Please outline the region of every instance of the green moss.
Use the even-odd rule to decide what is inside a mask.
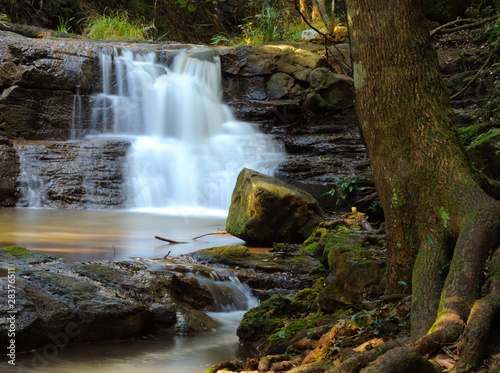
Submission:
[[[306,320],[307,319],[302,319],[297,321],[293,321],[289,323],[275,333],[269,336],[268,341],[282,341],[287,340],[293,337],[301,332],[310,328],[314,327],[314,323]]]
[[[0,249],[15,257],[20,258],[26,258],[33,254],[27,249],[21,246],[9,246]]]
[[[310,311],[311,305],[304,301],[285,297],[278,295],[274,296],[263,302],[258,306],[246,312],[238,328],[238,336],[247,340],[257,340],[261,339],[265,336],[271,335],[284,326],[284,319],[292,316],[296,314]]]

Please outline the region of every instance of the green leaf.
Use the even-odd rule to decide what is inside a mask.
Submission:
[[[406,286],[407,286],[407,283],[403,281],[399,281],[397,282],[399,285]]]
[[[194,12],[195,10],[195,6],[190,4],[189,6],[188,4],[188,9],[190,12]]]
[[[434,244],[434,239],[431,237],[429,237],[428,240],[430,244]]]

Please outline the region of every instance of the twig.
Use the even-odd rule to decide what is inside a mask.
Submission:
[[[171,252],[170,250],[164,257],[164,259],[167,259]]]
[[[214,232],[201,235],[194,238],[191,240],[196,240],[196,239],[204,237],[210,235],[224,234],[228,234],[227,231],[216,231],[218,232]]]
[[[116,254],[116,250],[114,245],[112,245],[113,249],[113,254],[114,252],[112,260],[113,262],[115,259]]]
[[[500,14],[485,18],[478,21],[474,19],[462,19],[453,21],[439,27],[431,31],[430,33],[431,37],[437,33],[451,33],[462,30],[474,28],[482,25],[488,22],[493,21],[500,17]],[[448,29],[445,28],[454,25],[461,22],[475,22],[464,25]]]
[[[159,240],[167,242],[171,244],[184,244],[187,242],[181,242],[172,240],[158,236],[154,236],[154,238]]]

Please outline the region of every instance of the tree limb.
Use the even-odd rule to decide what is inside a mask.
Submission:
[[[52,30],[33,26],[19,24],[4,22],[0,22],[0,31],[7,31],[22,35],[31,38],[57,37],[66,38],[80,38],[80,36],[78,35],[71,34]]]
[[[154,238],[162,241],[167,242],[171,244],[184,244],[187,242],[181,242],[172,240],[158,236],[154,236]]]
[[[431,37],[432,36],[438,33],[452,33],[454,32],[478,27],[484,24],[495,20],[500,17],[500,14],[482,19],[478,21],[474,19],[461,19],[450,22],[435,29],[430,32]],[[459,26],[453,28],[447,29],[445,28],[454,25],[461,22],[474,22],[465,25]]]

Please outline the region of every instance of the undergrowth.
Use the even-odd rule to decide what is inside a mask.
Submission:
[[[130,21],[126,11],[111,11],[109,15],[104,14],[98,17],[93,17],[88,19],[84,33],[85,36],[93,39],[118,40],[145,40],[148,29],[144,24],[138,21]]]

